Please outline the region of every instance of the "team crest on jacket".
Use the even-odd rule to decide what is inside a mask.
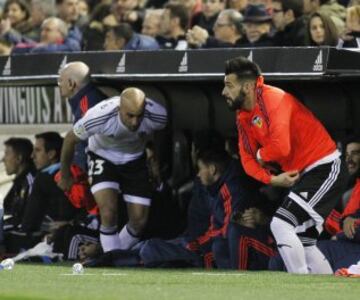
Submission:
[[[258,127],[261,128],[263,123],[261,118],[259,116],[255,116],[252,120],[252,124],[253,124]]]

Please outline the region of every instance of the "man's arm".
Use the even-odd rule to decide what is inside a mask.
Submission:
[[[61,175],[62,173],[61,179],[58,183],[58,185],[63,191],[69,190],[72,184],[72,179],[71,175],[70,168],[73,158],[76,144],[80,142],[82,140],[76,136],[73,131],[74,130],[70,130],[67,134],[64,140],[61,152]]]
[[[288,156],[291,150],[290,137],[290,122],[292,110],[291,100],[287,94],[281,101],[277,109],[276,109],[270,113],[270,118],[271,120],[269,128],[270,140],[264,147],[260,148],[257,154],[257,159],[266,162],[277,162],[281,159]]]

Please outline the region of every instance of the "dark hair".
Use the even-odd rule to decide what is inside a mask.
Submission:
[[[169,9],[170,13],[170,17],[173,18],[178,17],[180,21],[180,25],[182,29],[187,29],[189,24],[189,15],[187,10],[185,6],[181,4],[173,3],[167,3],[164,7],[165,9]]]
[[[113,32],[116,38],[124,38],[127,43],[132,37],[133,35],[133,30],[131,26],[127,23],[120,23],[119,25],[112,27],[107,31]]]
[[[225,171],[229,164],[231,160],[230,156],[228,154],[225,150],[215,149],[208,149],[203,151],[198,154],[197,160],[207,165],[211,164],[215,165],[219,173],[221,174]]]
[[[298,18],[303,15],[304,7],[303,0],[282,0],[282,4],[283,10],[284,13],[288,11],[288,10],[292,10],[295,18]]]
[[[306,45],[311,46],[319,46],[319,45],[315,43],[311,35],[311,22],[313,18],[318,17],[320,18],[323,24],[325,33],[324,42],[320,45],[331,46],[336,46],[338,43],[338,32],[336,26],[330,17],[324,14],[319,12],[315,12],[310,16],[307,23],[306,38]]]
[[[233,73],[236,74],[238,78],[255,80],[261,75],[261,71],[258,65],[245,57],[241,56],[225,61],[225,75],[228,75]]]
[[[45,132],[35,135],[36,140],[37,139],[43,139],[44,141],[44,147],[47,153],[53,149],[56,153],[56,159],[59,160],[60,158],[62,145],[63,143],[63,139],[58,132]]]
[[[3,10],[4,14],[6,15],[11,4],[18,4],[21,9],[21,10],[25,12],[25,18],[26,20],[30,18],[30,8],[27,2],[23,0],[7,0],[5,3]]]
[[[214,149],[224,150],[225,148],[225,141],[224,139],[218,131],[206,129],[207,130],[200,130],[195,132],[193,136],[193,144],[195,148],[196,153],[199,153],[204,151],[209,148]]]
[[[32,163],[32,158],[31,158],[33,150],[33,145],[31,141],[29,139],[25,138],[10,138],[4,142],[4,145],[12,148],[14,152],[22,157],[22,163],[23,163],[27,164]]]
[[[344,145],[346,146],[351,143],[359,143],[360,145],[360,135],[351,135],[347,137],[346,138],[343,142]]]

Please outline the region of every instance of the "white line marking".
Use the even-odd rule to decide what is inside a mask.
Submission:
[[[106,276],[127,276],[127,274],[125,273],[104,273],[101,275]]]
[[[194,272],[190,274],[193,274],[191,275],[206,276],[244,276],[247,274],[239,273],[206,273],[198,272]]]

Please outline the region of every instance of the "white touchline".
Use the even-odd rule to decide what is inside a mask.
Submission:
[[[125,273],[104,273],[101,275],[106,276],[127,276],[127,274]]]
[[[198,272],[194,272],[190,274],[193,274],[191,275],[208,276],[243,276],[247,274],[241,273],[233,273],[235,274],[231,273],[206,273]]]

